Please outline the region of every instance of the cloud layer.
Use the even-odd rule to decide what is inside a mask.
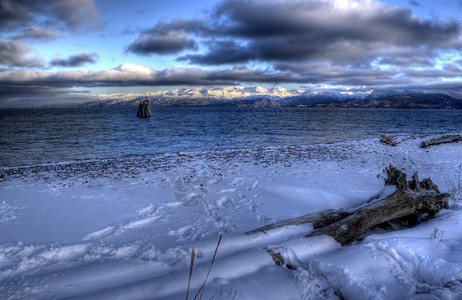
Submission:
[[[375,87],[385,86],[392,87],[419,86],[423,88],[427,85],[432,84],[437,87],[440,81],[433,79],[444,77],[462,77],[462,68],[448,68],[443,70],[411,71],[401,74],[397,80],[395,70],[382,70],[375,68],[367,70],[350,68],[350,69],[327,67],[323,65],[311,66],[313,72],[273,71],[254,69],[245,67],[219,68],[206,70],[196,67],[176,68],[172,67],[161,70],[155,70],[145,66],[134,64],[124,64],[115,68],[100,70],[74,70],[54,72],[30,69],[0,69],[0,86],[20,86],[24,87],[45,85],[51,87],[69,87],[130,86],[162,86],[185,85],[195,86],[228,85],[235,85],[243,83],[253,84],[268,83],[274,84],[295,83],[326,84],[348,86],[362,86],[365,81],[368,86]],[[304,69],[303,64],[299,68]],[[448,86],[455,86],[455,81],[453,84]]]
[[[47,64],[44,59],[34,54],[34,50],[31,45],[42,42],[47,43],[57,40],[65,31],[70,32],[93,30],[100,27],[100,17],[93,0],[74,0],[70,1],[52,0],[0,0],[0,68],[44,68],[48,66],[71,67],[80,67],[88,63],[94,63],[98,61],[98,55],[94,53],[84,53],[76,54],[64,59],[53,59]]]
[[[39,43],[50,43],[69,33],[82,33],[101,28],[101,18],[93,0],[0,0],[0,36],[6,37],[0,40],[0,100],[8,98],[8,91],[13,95],[27,95],[26,89],[43,94],[55,89],[62,91],[76,87],[131,86],[173,86],[184,85],[199,86],[247,84],[268,84],[333,85],[353,87],[408,87],[439,90],[447,89],[456,94],[462,92],[458,86],[462,77],[462,25],[453,20],[425,19],[417,16],[404,6],[394,7],[377,0],[221,0],[210,10],[195,18],[169,18],[154,19],[150,27],[139,29],[125,45],[120,47],[120,52],[128,62],[134,57],[161,56],[176,66],[155,69],[137,64],[117,62],[118,67],[95,70],[84,70],[85,66],[98,63],[103,54],[82,49],[81,53],[55,58],[47,62],[35,54],[33,46]],[[410,7],[421,7],[420,1],[409,1]]]
[[[180,56],[177,60],[198,65],[219,65],[244,64],[255,61],[277,65],[284,62],[327,62],[333,65],[369,64],[376,59],[386,57],[388,63],[403,62],[408,65],[421,64],[421,60],[429,60],[436,56],[436,50],[457,49],[462,45],[460,23],[418,19],[410,10],[400,7],[389,7],[377,1],[364,0],[352,1],[329,1],[325,0],[305,1],[295,0],[289,1],[223,0],[205,18],[188,20],[182,19],[175,19],[170,22],[163,20],[151,28],[143,31],[138,38],[128,46],[128,51],[144,54],[171,54],[192,49],[199,43],[204,50],[198,53],[191,53]],[[409,59],[417,48],[423,56],[414,63]]]
[[[51,26],[56,26],[56,24],[63,24],[69,28],[74,29],[80,29],[84,28],[89,29],[99,25],[99,13],[94,4],[93,0],[74,0],[70,1],[52,0],[2,0],[0,3],[0,30],[10,30],[16,28],[20,28],[39,21],[45,20]]]

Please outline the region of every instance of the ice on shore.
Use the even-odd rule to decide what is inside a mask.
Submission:
[[[304,238],[313,228],[310,224],[284,227],[263,233],[244,234],[248,231],[270,223],[330,208],[354,208],[383,188],[383,180],[377,177],[385,166],[392,164],[408,173],[418,171],[421,178],[431,177],[443,192],[448,190],[447,181],[457,181],[462,160],[462,143],[441,145],[427,149],[418,148],[421,138],[406,141],[395,148],[370,140],[323,145],[200,152],[185,155],[170,154],[0,169],[0,173],[7,175],[0,182],[0,293],[2,299],[53,299],[74,297],[84,299],[177,299],[185,297],[189,273],[191,249],[197,253],[191,285],[193,297],[203,282],[213,256],[218,237],[222,232],[223,238],[204,293],[204,299],[232,299],[235,292],[238,299],[462,299],[462,208],[453,202],[450,210],[442,211],[437,218],[409,229],[370,235],[363,240],[343,247],[328,236]],[[269,249],[280,252],[293,269],[276,265],[268,253]],[[439,233],[438,237],[430,237],[436,227]]]

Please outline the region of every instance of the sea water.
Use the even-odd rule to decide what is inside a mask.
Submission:
[[[151,108],[154,117],[146,119],[136,118],[137,107],[100,108],[47,109],[28,109],[0,110],[0,167],[29,165],[54,162],[171,152],[202,151],[236,148],[252,148],[270,146],[317,144],[376,138],[382,133],[405,136],[458,131],[462,131],[462,110],[365,109],[277,108],[245,108],[177,107]]]

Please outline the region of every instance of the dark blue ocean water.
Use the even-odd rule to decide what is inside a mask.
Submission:
[[[117,108],[35,109],[0,110],[0,167],[26,165],[63,161],[170,152],[289,145],[302,145],[357,140],[378,137],[381,133],[406,135],[458,131],[462,131],[462,110],[421,110],[387,109],[324,109],[310,108],[306,109],[288,108],[224,108],[184,107],[152,108],[153,117],[149,119],[136,118],[137,107]]]

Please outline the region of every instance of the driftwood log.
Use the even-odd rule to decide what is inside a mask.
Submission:
[[[427,141],[421,143],[421,148],[426,148],[431,146],[436,145],[447,143],[453,143],[462,141],[462,137],[459,135],[445,135],[438,138],[431,139]]]
[[[412,135],[400,141],[398,141],[398,136],[389,136],[385,134],[381,134],[381,138],[380,141],[391,146],[396,146],[401,143],[409,139],[414,138],[414,135]]]
[[[419,181],[417,172],[413,175],[411,180],[407,181],[406,174],[391,166],[390,166],[383,171],[386,173],[385,184],[395,186],[394,191],[387,195],[381,193],[371,198],[358,208],[353,210],[335,210],[331,209],[268,225],[249,232],[247,233],[263,232],[274,228],[305,223],[312,223],[314,231],[305,236],[308,237],[325,234],[332,237],[343,245],[348,243],[357,239],[363,238],[367,231],[377,226],[389,225],[390,222],[405,223],[409,226],[413,226],[420,222],[433,218],[440,209],[445,208],[449,208],[448,201],[450,194],[445,193],[441,194],[437,187],[429,178]],[[385,188],[383,191],[390,190]]]
[[[391,146],[396,146],[398,142],[396,136],[388,136],[384,134],[381,134],[381,139],[379,140],[383,143],[387,144]]]

